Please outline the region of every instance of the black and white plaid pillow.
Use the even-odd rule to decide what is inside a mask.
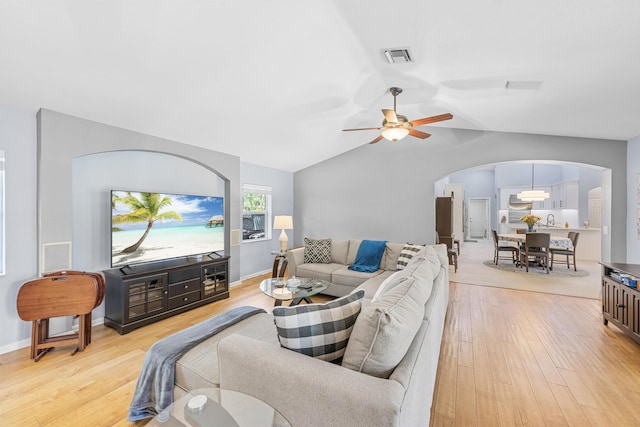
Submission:
[[[398,258],[396,270],[401,270],[405,268],[409,264],[413,257],[414,257],[420,252],[425,250],[425,246],[412,244],[405,244]]]
[[[327,264],[331,263],[331,239],[311,239],[304,237],[304,263],[318,263]]]
[[[356,320],[360,312],[364,290],[359,291],[326,303],[302,305],[291,307],[277,307],[273,309],[274,320],[281,346],[308,356],[335,363],[341,363],[347,343]]]

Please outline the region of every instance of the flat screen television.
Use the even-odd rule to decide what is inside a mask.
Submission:
[[[111,267],[133,266],[139,264],[224,251],[225,236],[224,209],[224,197],[111,190]]]

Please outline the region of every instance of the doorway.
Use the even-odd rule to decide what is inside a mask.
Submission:
[[[468,203],[468,216],[467,220],[468,222],[467,227],[470,239],[488,239],[489,221],[489,198],[469,198]]]

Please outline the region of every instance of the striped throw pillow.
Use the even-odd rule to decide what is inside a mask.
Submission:
[[[405,268],[415,256],[417,256],[421,251],[424,252],[425,250],[425,246],[412,244],[405,244],[398,258],[396,270],[401,270]]]
[[[273,309],[274,320],[281,346],[299,353],[323,360],[340,364],[352,330],[361,309],[361,303],[364,296],[364,290],[359,291],[326,303],[302,305],[291,307],[277,307]]]

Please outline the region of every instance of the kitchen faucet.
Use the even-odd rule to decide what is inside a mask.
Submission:
[[[548,214],[547,217],[546,222],[547,222],[546,226],[554,226],[555,224],[555,218],[553,214]],[[550,218],[551,216],[551,220],[550,222]]]

